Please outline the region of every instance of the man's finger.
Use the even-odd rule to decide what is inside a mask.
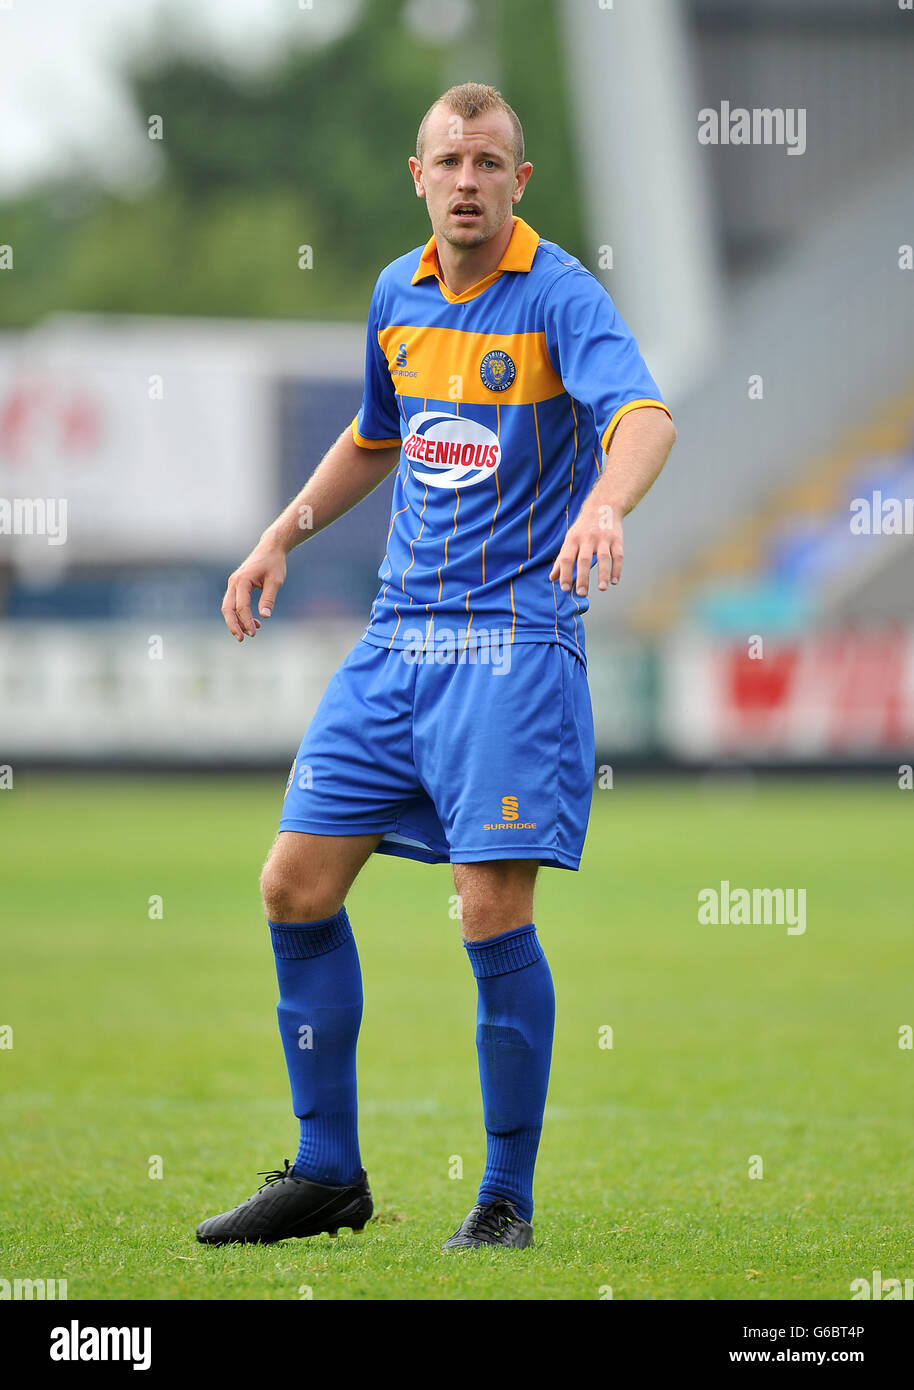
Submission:
[[[270,618],[281,583],[282,582],[270,577],[265,581],[262,594],[258,604],[258,611],[263,618]]]
[[[577,556],[577,571],[576,592],[578,596],[586,596],[589,588],[590,569],[593,557],[593,551],[590,542],[581,546]]]
[[[623,545],[621,535],[611,543],[610,549],[612,560],[612,565],[610,578],[610,582],[614,585],[618,583],[621,577],[623,562]]]
[[[252,582],[247,579],[241,579],[236,582],[234,600],[234,607],[243,630],[248,636],[254,636],[256,631],[251,610],[251,602]]]
[[[226,591],[221,608],[225,623],[230,633],[239,641],[243,641],[244,634],[238,621],[234,606],[234,589],[230,582]]]
[[[557,578],[563,591],[569,591],[571,587],[574,562],[576,551],[576,545],[566,537],[550,573],[550,580],[555,581]]]
[[[600,590],[606,590],[609,584],[611,559],[610,545],[602,540],[598,546],[597,554],[598,576],[598,586]]]
[[[560,586],[563,592],[570,592],[572,585],[575,553],[572,549],[567,551],[564,547],[559,557],[558,568],[558,575]]]

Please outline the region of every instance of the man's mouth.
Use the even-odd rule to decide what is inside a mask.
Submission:
[[[472,202],[457,203],[451,210],[451,214],[458,220],[464,222],[472,222],[479,219],[482,215],[481,209],[479,205]]]

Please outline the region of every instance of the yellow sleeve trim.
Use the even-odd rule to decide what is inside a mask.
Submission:
[[[360,447],[368,449],[381,449],[401,446],[402,438],[375,440],[366,438],[359,434],[356,427],[358,416],[352,420],[351,429],[354,442]]]
[[[611,438],[618,424],[624,415],[633,410],[648,407],[653,407],[662,410],[672,419],[672,414],[668,407],[661,401],[649,399],[639,399],[620,407],[615,413],[602,437],[601,445],[604,452],[608,452]]]

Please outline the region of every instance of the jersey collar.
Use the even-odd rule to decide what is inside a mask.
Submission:
[[[462,302],[473,298],[491,285],[504,271],[530,272],[540,239],[539,234],[522,219],[514,215],[513,220],[514,226],[511,238],[495,271],[457,296],[449,290],[439,275],[434,234],[425,245],[411,283],[415,284],[427,277],[434,276],[437,280],[442,293],[449,302]]]

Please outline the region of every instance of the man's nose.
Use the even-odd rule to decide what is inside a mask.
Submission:
[[[458,186],[462,188],[472,187],[476,187],[476,175],[475,166],[473,160],[468,157],[466,161],[460,167],[458,178]]]

